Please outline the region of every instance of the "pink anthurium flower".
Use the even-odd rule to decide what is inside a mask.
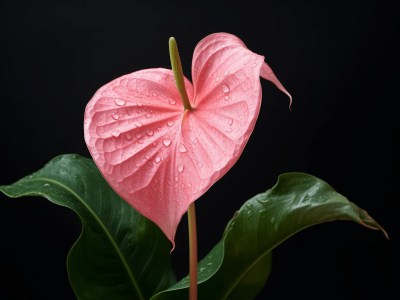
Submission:
[[[173,244],[177,226],[190,204],[203,194],[235,164],[241,154],[253,130],[259,113],[262,94],[259,76],[272,82],[292,99],[271,69],[264,61],[264,57],[250,51],[238,37],[225,33],[218,33],[207,36],[196,46],[193,57],[192,73],[193,85],[185,78],[185,84],[188,96],[193,110],[185,110],[174,81],[174,76],[171,70],[159,68],[141,70],[118,78],[100,88],[87,105],[84,120],[85,141],[94,160],[104,177],[118,194],[143,215],[157,224]]]

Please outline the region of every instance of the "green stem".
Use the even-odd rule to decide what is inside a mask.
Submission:
[[[174,75],[176,85],[181,97],[184,106],[184,110],[191,110],[193,109],[191,105],[185,88],[183,72],[180,58],[178,50],[176,41],[174,37],[170,37],[169,42],[169,47],[170,59],[172,68]]]
[[[190,282],[189,291],[189,300],[197,300],[197,236],[196,221],[195,204],[196,203],[192,202],[189,207],[188,212],[188,217],[189,239],[189,278]]]

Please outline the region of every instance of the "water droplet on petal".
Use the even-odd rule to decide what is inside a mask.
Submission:
[[[173,126],[175,122],[173,121],[168,121],[167,124],[168,127],[172,127]]]
[[[154,135],[154,131],[152,130],[147,130],[146,132],[147,136],[153,136]]]
[[[132,140],[132,135],[129,133],[128,132],[125,136],[127,140]]]
[[[135,124],[135,128],[136,126],[138,128],[143,126],[144,125],[140,122],[138,122]]]
[[[141,133],[136,133],[135,135],[137,139],[138,137],[138,139],[142,137],[142,134]]]
[[[176,104],[176,100],[172,99],[170,99],[169,102],[171,105],[175,105]]]
[[[192,140],[193,144],[197,144],[198,143],[198,139],[196,137]]]
[[[155,159],[155,162],[158,163],[162,160],[161,159],[158,155]]]
[[[229,125],[232,125],[233,123],[233,119],[229,119],[228,122]]]
[[[225,101],[227,101],[231,98],[230,97],[229,95],[225,95],[224,98]]]
[[[155,147],[155,145],[156,147],[158,143],[155,141],[151,144]]]
[[[120,118],[118,114],[116,113],[114,113],[111,115],[114,120],[118,120]]]
[[[179,149],[178,147],[179,152],[184,153],[188,152],[187,151],[187,148],[184,146],[186,145],[180,144]]]
[[[147,118],[151,118],[152,114],[151,113],[147,113],[146,116]]]
[[[123,99],[115,99],[114,101],[117,106],[124,106],[126,103],[127,102]]]
[[[112,136],[115,137],[119,137],[120,136],[120,132],[118,131],[114,131],[113,133],[112,131]]]
[[[224,71],[224,75],[226,78],[229,74],[229,72],[227,70],[225,73]]]
[[[169,139],[164,139],[163,142],[162,142],[165,147],[167,147],[171,144],[171,140]]]
[[[178,172],[182,173],[184,169],[184,165],[180,164],[179,166],[178,164]]]
[[[230,90],[228,86],[227,85],[223,85],[222,88],[222,89],[224,93],[228,93]]]

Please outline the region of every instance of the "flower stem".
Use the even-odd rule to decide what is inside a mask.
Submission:
[[[176,41],[174,37],[170,37],[169,42],[169,48],[170,58],[172,69],[174,76],[176,85],[181,97],[184,106],[184,110],[191,110],[193,109],[191,105],[185,88],[183,72],[180,58]]]
[[[188,212],[188,217],[189,239],[189,278],[190,282],[189,291],[189,300],[197,300],[197,236],[196,221],[195,204],[196,203],[192,202],[189,207]]]

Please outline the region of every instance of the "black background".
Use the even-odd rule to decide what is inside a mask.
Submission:
[[[241,38],[251,50],[264,56],[279,78],[294,98],[292,110],[288,111],[288,99],[271,84],[263,80],[263,103],[255,130],[242,156],[230,172],[219,181],[197,202],[200,257],[204,256],[220,238],[226,223],[245,200],[271,187],[281,173],[292,171],[308,172],[327,181],[338,191],[368,211],[389,233],[391,240],[386,240],[382,234],[349,222],[336,222],[310,228],[288,240],[274,251],[272,273],[259,299],[285,299],[296,296],[311,299],[395,299],[399,298],[400,211],[398,186],[399,152],[398,96],[399,78],[399,9],[394,1],[266,1],[255,4],[251,1],[210,3],[195,1],[181,4],[165,1],[63,1],[2,1],[0,5],[1,55],[1,133],[0,184],[8,184],[40,168],[54,156],[66,153],[89,155],[83,139],[83,114],[86,103],[100,86],[117,77],[141,69],[156,67],[169,67],[168,38],[174,35],[178,42],[185,73],[189,78],[192,53],[197,42],[208,34],[222,31],[232,33]],[[65,259],[69,249],[80,233],[80,222],[73,212],[38,198],[10,199],[0,195],[0,295],[1,299],[74,299],[66,274]],[[187,269],[187,231],[185,217],[178,228],[177,247],[172,256],[178,277],[183,276]]]

